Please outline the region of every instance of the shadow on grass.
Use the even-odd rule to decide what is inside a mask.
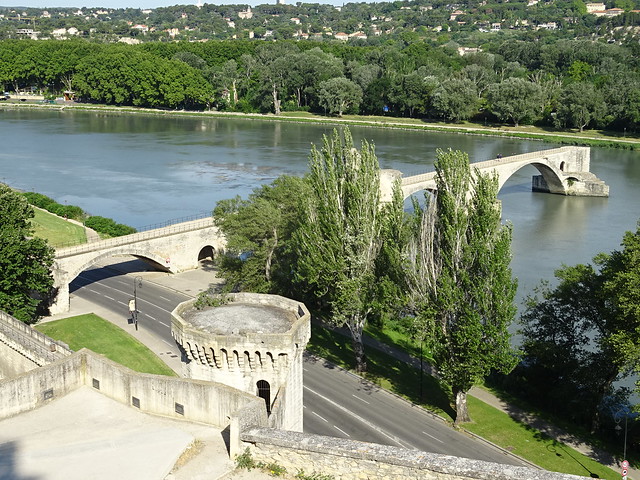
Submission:
[[[533,433],[533,438],[538,441],[546,444],[546,448],[549,452],[562,459],[567,463],[572,462],[579,466],[583,470],[592,478],[601,478],[598,474],[592,471],[582,460],[581,455],[576,455],[576,451],[566,445],[561,441],[552,437],[545,433],[540,431],[533,426],[527,424],[523,424],[523,427],[527,430]]]
[[[520,423],[528,429],[539,430],[541,434],[550,437],[545,431],[551,432],[554,438],[563,444],[569,444],[582,443],[589,446],[589,457],[604,465],[616,464],[616,457],[610,451],[616,451],[616,446],[610,444],[598,437],[590,434],[586,429],[568,422],[556,415],[544,411],[503,389],[489,379],[486,383],[492,393],[506,404],[504,409],[511,418]],[[633,464],[634,460],[632,452],[627,452]]]

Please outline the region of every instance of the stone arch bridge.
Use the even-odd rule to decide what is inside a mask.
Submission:
[[[225,245],[225,238],[214,224],[212,217],[175,224],[165,227],[101,241],[56,250],[53,268],[54,286],[56,293],[49,308],[52,314],[69,311],[69,285],[80,273],[103,259],[120,255],[131,255],[145,260],[164,271],[175,273],[197,267],[199,261],[213,256],[215,252],[223,250]]]
[[[500,189],[513,174],[525,166],[532,165],[541,173],[533,177],[531,190],[564,195],[609,197],[609,186],[590,172],[590,151],[589,147],[566,146],[558,148],[545,150],[489,160],[471,164],[483,174],[496,172]],[[403,198],[407,198],[416,192],[436,189],[436,173],[432,172],[403,178],[402,172],[395,170],[382,170],[380,175],[381,191],[381,199],[387,202],[391,201],[393,185],[396,180],[400,178]]]

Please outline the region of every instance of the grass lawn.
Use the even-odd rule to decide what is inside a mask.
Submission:
[[[506,414],[469,395],[468,400],[469,410],[473,423],[466,424],[465,428],[522,457],[545,469],[558,472],[609,479],[619,479],[620,474],[604,466],[557,441],[550,439],[531,427],[515,421]],[[456,414],[450,403],[450,391],[436,379],[425,373],[421,379],[420,371],[369,347],[366,351],[368,366],[367,379],[428,409],[442,416],[446,421],[453,422]],[[349,370],[354,370],[353,355],[350,339],[340,334],[313,324],[312,338],[308,346],[309,351]],[[422,400],[419,399],[422,388]]]
[[[490,406],[472,396],[468,396],[468,405],[470,414],[474,422],[464,425],[466,429],[526,459],[547,470],[589,477],[616,480],[620,478],[620,473],[602,465],[596,461],[579,453],[579,452],[525,424],[517,422],[505,413]]]
[[[86,235],[83,227],[75,224],[41,209],[34,208],[35,216],[31,221],[34,228],[35,236],[48,240],[49,244],[53,246],[64,245],[70,245],[86,243]]]
[[[87,314],[35,325],[36,329],[53,338],[68,344],[71,349],[76,351],[85,348],[104,355],[108,358],[137,372],[173,376],[178,376],[149,349],[133,337],[118,327],[94,314]]]

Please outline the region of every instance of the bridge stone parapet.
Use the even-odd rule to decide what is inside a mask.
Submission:
[[[608,197],[610,188],[590,171],[590,149],[586,147],[567,146],[562,147],[473,163],[471,166],[484,174],[497,174],[499,190],[515,172],[528,165],[532,165],[540,172],[540,176],[534,176],[532,182],[532,190],[563,195],[586,196],[597,196]],[[402,192],[404,199],[421,190],[436,190],[436,171],[407,177],[403,177],[401,172],[390,170],[383,170],[380,176],[381,180],[381,198],[385,201],[391,201],[393,182],[400,178]]]
[[[148,261],[161,270],[176,273],[197,267],[199,261],[223,250],[226,244],[224,236],[214,224],[213,217],[173,225],[161,228],[96,242],[56,250],[53,272],[56,295],[50,307],[51,314],[69,311],[69,283],[83,271],[102,260],[114,256],[131,255]]]

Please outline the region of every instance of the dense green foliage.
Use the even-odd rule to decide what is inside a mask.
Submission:
[[[41,208],[61,217],[75,220],[82,221],[85,215],[84,211],[80,207],[71,205],[63,205],[58,203],[49,197],[43,194],[32,192],[24,192],[23,195],[31,205]]]
[[[225,276],[227,289],[234,291],[245,290],[262,293],[277,293],[287,295],[292,293],[290,277],[296,254],[288,243],[301,217],[301,199],[309,195],[308,183],[299,177],[284,176],[275,180],[272,184],[259,187],[245,200],[238,198],[219,201],[213,212],[215,222],[225,233],[227,239],[226,254],[220,260],[221,273]]]
[[[136,233],[136,229],[126,225],[117,223],[112,219],[99,216],[91,216],[85,220],[85,225],[100,233],[113,237],[121,236]]]
[[[44,240],[32,236],[32,229],[28,220],[34,216],[33,210],[24,197],[3,184],[0,184],[0,261],[0,309],[27,323],[35,322],[38,318],[40,301],[48,298],[53,286],[53,278],[50,272],[54,257],[53,250]]]
[[[86,226],[102,234],[113,237],[131,234],[136,232],[135,228],[125,225],[116,223],[113,219],[97,216],[88,216],[80,207],[71,205],[63,205],[43,194],[32,192],[24,192],[22,194],[30,204],[46,210],[61,217],[80,221],[84,221]]]
[[[433,197],[426,196],[427,206],[416,211],[420,217],[416,234],[408,249],[409,267],[409,287],[416,323],[429,349],[440,378],[451,386],[456,402],[456,423],[470,421],[467,409],[466,394],[471,387],[490,374],[491,369],[507,373],[517,364],[517,358],[510,344],[509,326],[515,317],[516,309],[514,302],[517,284],[511,273],[511,229],[500,222],[500,209],[497,203],[498,182],[496,176],[489,177],[472,170],[467,155],[461,151],[439,151],[435,165],[437,190]]]
[[[637,232],[626,232],[622,242],[622,250],[594,257],[594,265],[565,266],[555,272],[559,284],[552,289],[547,283],[540,285],[536,296],[528,300],[527,308],[522,317],[522,327],[524,360],[507,382],[507,386],[540,407],[585,426],[594,432],[599,430],[602,416],[610,418],[612,412],[601,409],[617,394],[612,383],[640,370],[640,223]]]

